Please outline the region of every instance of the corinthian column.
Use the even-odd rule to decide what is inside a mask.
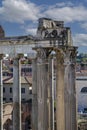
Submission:
[[[32,97],[33,95],[32,102],[32,130],[38,130],[38,107],[37,94],[38,93],[37,88],[37,59],[33,59],[32,64],[32,82],[33,80],[32,85]]]
[[[3,54],[0,54],[0,130],[3,130],[3,85],[2,72],[2,62]]]
[[[48,122],[49,120],[49,130],[54,130],[54,78],[53,80],[54,74],[54,60],[53,56],[50,56],[49,61],[49,80],[48,93],[48,107],[49,117]]]
[[[57,62],[57,73],[56,71],[57,75],[56,84],[57,84],[56,89],[56,120],[57,130],[65,130],[65,120],[64,105],[64,57],[62,52],[60,51],[62,50],[57,49],[56,52],[56,56],[57,60],[56,58]]]
[[[71,103],[70,99],[71,95],[71,87],[69,81],[70,83],[70,78],[69,80],[70,76],[70,51],[67,49],[65,53],[64,62],[65,67],[64,80],[64,92],[65,106],[65,130],[71,130]]]
[[[14,57],[13,66],[13,130],[21,130],[21,71],[20,56],[22,55],[17,55],[17,57]]]
[[[77,130],[77,126],[76,115],[76,92],[75,88],[76,90],[75,85],[75,64],[76,52],[75,52],[76,50],[73,46],[71,49],[68,47],[65,53],[65,59],[64,57],[65,61],[65,75],[64,73],[65,81],[65,96],[64,94],[65,98],[65,130]]]
[[[38,61],[37,66],[37,88],[38,96],[37,94],[38,102],[38,130],[47,130],[48,128],[48,113],[47,100],[48,96],[47,94],[48,80],[48,63],[46,59],[47,58],[46,55],[45,49],[37,49],[37,63]]]
[[[76,48],[73,47],[73,50],[71,51],[70,60],[71,61],[70,68],[70,80],[71,94],[70,101],[71,99],[70,103],[71,101],[71,130],[77,130],[77,109],[76,104],[77,106],[76,101],[76,89],[75,85],[76,77],[75,67],[76,63],[76,55],[77,51],[76,53]]]

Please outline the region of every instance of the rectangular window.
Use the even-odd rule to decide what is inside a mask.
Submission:
[[[14,99],[11,98],[8,100],[12,101]]]
[[[5,93],[5,87],[3,87],[3,93]]]
[[[31,93],[29,94],[32,94],[32,90],[28,91]]]
[[[3,101],[6,101],[6,98],[3,98]]]
[[[25,88],[21,88],[21,93],[25,93]]]
[[[23,101],[25,101],[24,97],[22,100]]]
[[[10,88],[10,93],[12,93],[12,88]]]

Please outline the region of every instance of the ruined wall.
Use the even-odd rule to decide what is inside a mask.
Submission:
[[[68,27],[64,27],[64,21],[57,21],[50,19],[44,18],[40,18],[39,21],[38,29],[37,34],[39,38],[45,39],[49,39],[50,41],[53,40],[56,42],[57,42],[58,45],[66,45],[69,46],[67,45],[71,46],[72,45],[71,32],[70,28]]]

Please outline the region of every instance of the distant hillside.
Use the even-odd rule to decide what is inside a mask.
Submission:
[[[76,61],[78,62],[76,63],[87,63],[87,54],[79,53],[81,54],[77,55]]]

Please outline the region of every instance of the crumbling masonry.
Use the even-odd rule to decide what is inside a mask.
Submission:
[[[37,32],[37,37],[25,36],[26,37],[5,38],[1,38],[0,41],[0,118],[0,130],[3,130],[3,96],[2,92],[3,88],[2,77],[2,61],[4,54],[8,54],[14,61],[13,68],[14,68],[13,75],[14,77],[13,90],[13,130],[22,130],[21,125],[21,92],[20,69],[21,65],[20,64],[20,58],[25,54],[29,55],[29,51],[32,50],[37,52],[36,57],[33,58],[33,79],[32,94],[33,98],[32,103],[32,130],[55,130],[53,129],[60,130],[77,130],[76,106],[76,101],[75,80],[75,69],[76,59],[77,47],[74,47],[72,43],[71,33],[70,28],[66,27],[64,27],[64,22],[62,21],[56,21],[49,19],[45,18],[41,18],[40,20],[39,18],[39,24]],[[53,97],[54,91],[53,93],[54,88],[53,83],[53,69],[55,69],[56,78],[56,85],[55,89],[56,89],[55,102],[56,110],[54,114],[54,104]],[[55,119],[54,117],[55,114]],[[54,67],[55,64],[55,68]]]

